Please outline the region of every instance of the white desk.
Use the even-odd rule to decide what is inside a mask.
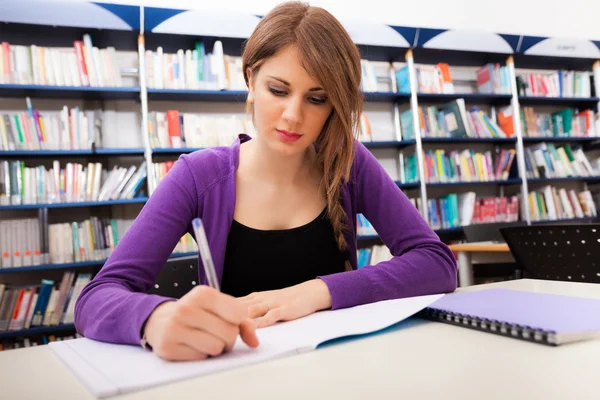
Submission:
[[[600,395],[597,383],[600,375],[600,340],[550,347],[440,323],[409,320],[402,329],[323,348],[313,352],[209,376],[193,379],[123,396],[117,399],[279,399],[454,399],[599,399]],[[47,346],[0,352],[0,396],[4,399],[92,399],[91,395],[66,369]],[[496,286],[525,290],[600,298],[600,285],[528,280],[519,280],[489,285],[472,286],[458,291],[467,291]]]

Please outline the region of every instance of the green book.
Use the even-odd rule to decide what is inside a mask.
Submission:
[[[197,42],[195,46],[198,54],[197,62],[198,64],[198,78],[201,83],[204,79],[203,80],[204,70],[204,65],[205,59],[204,61],[205,55],[204,44],[201,42]]]
[[[466,116],[466,109],[464,99],[457,99],[443,106],[441,109],[444,115],[445,125],[451,137],[458,138],[465,138],[471,136],[467,125]]]

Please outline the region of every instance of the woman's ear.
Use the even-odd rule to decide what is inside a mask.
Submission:
[[[248,80],[248,94],[247,101],[249,102],[253,102],[254,100],[254,77],[252,74],[252,70],[251,68],[247,68],[246,73]]]

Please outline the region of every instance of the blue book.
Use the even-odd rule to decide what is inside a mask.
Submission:
[[[34,310],[34,312],[30,326],[38,326],[42,325],[43,320],[50,296],[54,285],[54,281],[52,280],[43,279],[38,293],[38,298]]]
[[[400,93],[410,94],[410,88],[409,75],[408,66],[405,66],[396,71],[396,78],[398,90],[399,94]]]

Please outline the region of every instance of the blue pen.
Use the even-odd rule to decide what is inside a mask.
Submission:
[[[203,224],[200,218],[195,218],[192,222],[193,229],[198,247],[199,255],[202,260],[203,265],[206,277],[210,286],[220,291],[220,286],[217,277],[212,257]]]

